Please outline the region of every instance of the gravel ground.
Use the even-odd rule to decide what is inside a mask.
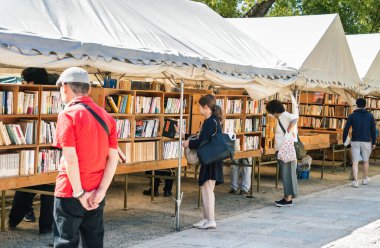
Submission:
[[[128,211],[123,211],[123,177],[117,177],[108,194],[105,212],[105,247],[119,247],[127,242],[130,246],[147,240],[162,236],[174,231],[174,202],[172,198],[165,198],[161,196],[151,202],[150,198],[141,194],[143,189],[147,188],[149,180],[140,176],[129,176]],[[229,188],[229,176],[225,176],[225,184],[217,186],[215,190],[216,198],[216,220],[225,218],[270,205],[281,196],[282,189],[275,190],[273,176],[263,176],[260,194],[254,191],[254,198],[250,199],[239,195],[228,194]],[[6,231],[1,233],[0,240],[1,247],[46,247],[52,243],[52,235],[38,235],[38,224],[22,222],[14,231]],[[184,196],[181,208],[181,229],[191,228],[191,224],[202,218],[202,209],[197,208],[198,187],[196,179],[189,177],[183,179],[182,188]],[[314,168],[311,174],[311,179],[299,181],[300,196],[337,186],[347,182],[349,175],[349,170],[345,172],[339,167],[336,174],[332,174],[330,168],[327,167],[324,180],[319,179],[320,175],[320,168]],[[380,174],[380,164],[371,163],[370,175]],[[39,212],[39,205],[35,204],[35,211],[37,216]],[[159,191],[162,195],[162,185]],[[270,171],[263,168],[263,172]],[[12,190],[7,193],[12,194]]]

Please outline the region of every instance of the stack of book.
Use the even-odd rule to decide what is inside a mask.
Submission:
[[[299,126],[304,127],[308,127],[321,128],[322,126],[322,118],[308,117],[300,116],[298,122]]]
[[[245,132],[256,132],[260,131],[260,118],[247,118],[245,122]]]
[[[350,113],[350,107],[340,106],[332,106],[334,107],[325,106],[325,115],[328,116],[344,117],[348,117],[348,116]]]
[[[159,119],[150,119],[148,120],[136,120],[135,134],[135,138],[146,138],[157,137],[158,130],[159,124]]]
[[[19,92],[18,94],[17,113],[18,114],[37,114],[38,112],[38,91],[32,91],[28,92]]]
[[[138,114],[159,114],[161,111],[161,97],[151,97],[137,96],[136,99],[135,113]]]
[[[17,153],[11,153],[7,154],[0,154],[0,177],[15,176],[19,175],[19,170],[20,170],[19,166],[20,166],[19,158],[19,154]]]
[[[368,108],[372,108],[377,109],[375,108],[380,108],[380,100],[371,98],[367,98],[367,106]]]
[[[299,108],[300,114],[307,115],[322,115],[322,106],[316,105],[300,105]]]
[[[40,143],[42,144],[53,143],[53,139],[55,138],[56,130],[56,122],[49,122],[41,121],[40,130]]]
[[[119,159],[119,163],[132,163],[132,143],[119,143],[118,148]]]
[[[227,99],[226,114],[241,114],[242,112],[242,100],[238,99],[239,100],[231,100]]]
[[[344,129],[346,123],[346,119],[327,118],[326,117],[326,122],[325,126],[326,128],[335,129]]]
[[[180,99],[176,98],[165,98],[165,104],[164,102],[165,109],[164,113],[167,114],[179,114],[180,112]],[[183,106],[183,110],[185,110],[186,104],[186,99],[184,99]]]
[[[224,99],[222,98],[217,98],[216,101],[216,105],[217,105],[223,109],[224,109]]]
[[[154,142],[139,142],[133,143],[134,157],[134,162],[154,161],[159,159],[158,156],[158,144],[160,143],[152,141]]]
[[[116,119],[117,129],[117,137],[120,139],[130,138],[131,136],[131,123],[129,119]]]
[[[226,119],[224,125],[224,132],[227,133],[241,133],[242,131],[242,120],[240,119]]]
[[[111,113],[115,113],[132,114],[133,110],[134,98],[134,96],[130,94],[126,94],[128,95],[115,95],[107,96],[106,99],[106,110]]]
[[[21,150],[20,153],[20,175],[30,175],[34,174],[34,165],[35,151],[33,150]]]
[[[248,150],[258,150],[259,148],[260,140],[260,136],[245,136],[245,142],[243,146],[243,148],[245,151]]]
[[[347,101],[344,100],[343,96],[330,94],[326,94],[325,97],[325,104],[339,104],[346,105],[348,104]]]
[[[0,91],[0,113],[1,115],[6,114],[13,114],[13,92],[11,91]]]
[[[263,112],[264,104],[264,100],[260,100],[256,101],[252,100],[247,100],[247,103],[246,114],[261,114]]]
[[[39,152],[39,158],[37,168],[37,173],[45,173],[58,170],[58,168],[61,156],[61,150],[53,149],[41,149]]]
[[[32,121],[20,121],[19,123],[15,124],[4,124],[0,121],[0,145],[17,145],[34,144],[35,136],[34,127],[35,121],[30,120]]]
[[[178,154],[179,150],[178,148],[179,146],[178,141],[167,141],[169,142],[164,142],[163,147],[163,159],[165,160],[169,159],[173,159],[178,158]],[[184,155],[184,151],[181,145],[182,153],[182,158]]]
[[[41,106],[41,113],[44,114],[56,114],[60,112],[60,111],[64,109],[64,105],[61,99],[60,92],[58,91],[42,91]]]

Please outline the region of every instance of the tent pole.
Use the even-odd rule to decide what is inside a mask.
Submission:
[[[183,111],[184,91],[184,81],[182,78],[181,82],[180,87],[180,115],[179,132],[178,153],[178,166],[177,170],[176,191],[175,212],[175,221],[176,231],[180,231],[180,223],[179,219],[180,215],[180,207],[182,199],[181,188],[180,189],[181,183],[181,171],[182,165],[181,167],[182,157],[182,146],[183,126]]]

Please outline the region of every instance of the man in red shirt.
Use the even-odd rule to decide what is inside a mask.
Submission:
[[[72,67],[63,72],[57,82],[61,92],[62,100],[66,105],[66,109],[59,114],[54,145],[62,150],[62,156],[59,167],[59,173],[56,180],[54,215],[54,247],[78,247],[80,233],[83,247],[103,247],[104,232],[103,219],[103,211],[105,203],[105,195],[114,175],[118,160],[116,126],[115,120],[103,109],[94,103],[92,99],[88,96],[90,91],[90,85],[87,71],[77,67]]]

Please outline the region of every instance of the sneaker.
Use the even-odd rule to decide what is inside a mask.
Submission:
[[[371,180],[369,177],[366,177],[366,178],[362,180],[362,184],[364,185],[368,185]]]
[[[171,197],[172,196],[172,192],[170,191],[164,191],[164,197]]]
[[[216,222],[212,220],[213,221],[209,220],[211,221],[207,221],[203,226],[197,227],[200,229],[216,229]]]
[[[229,192],[229,194],[237,194],[237,190],[233,189],[232,188]]]
[[[24,217],[24,221],[29,222],[35,222],[36,220],[36,218],[33,210],[29,211]]]
[[[151,189],[147,189],[149,190],[144,190],[143,193],[144,195],[151,196]],[[159,194],[158,190],[154,192],[154,196],[157,197],[159,196]]]
[[[275,205],[279,207],[289,207],[293,205],[293,204],[292,200],[288,201],[287,202],[284,198],[278,201],[275,201]]]
[[[204,224],[209,220],[205,219],[203,219],[198,222],[194,224],[193,225],[194,228],[198,228],[202,226],[204,226]]]
[[[249,192],[244,190],[240,190],[240,195],[246,196],[250,193]]]
[[[359,188],[359,182],[357,181],[352,181],[351,183],[351,187],[358,188]]]

